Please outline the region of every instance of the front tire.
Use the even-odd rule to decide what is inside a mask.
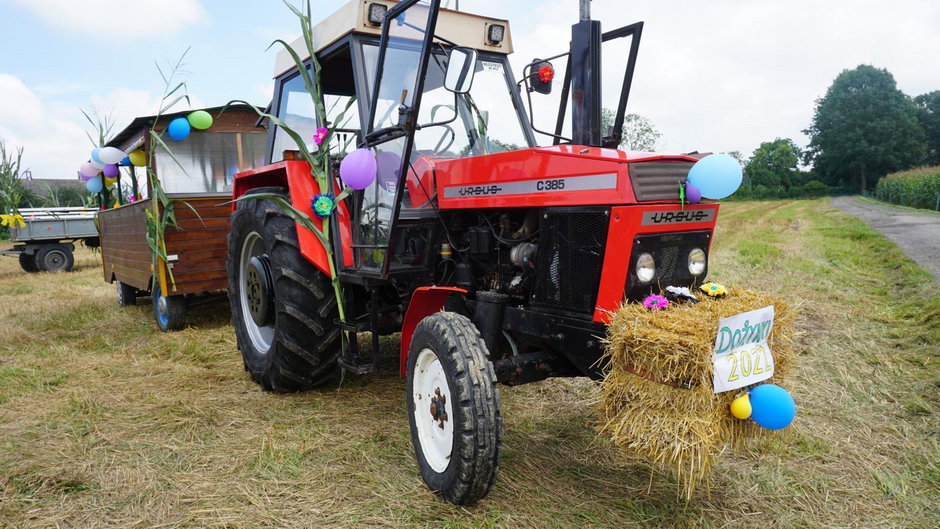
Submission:
[[[21,252],[18,257],[21,268],[25,271],[29,273],[35,273],[40,272],[36,261],[36,254],[29,254],[25,252]]]
[[[228,292],[238,347],[242,353],[245,367],[255,381],[266,391],[283,392],[301,391],[319,386],[332,379],[340,369],[337,361],[341,353],[340,328],[334,324],[339,315],[329,278],[300,254],[295,223],[272,200],[260,199],[240,201],[232,217],[227,266],[229,285]],[[275,193],[289,199],[283,188],[259,188],[248,193]]]
[[[460,505],[473,504],[487,495],[494,483],[498,473],[502,435],[502,422],[499,397],[492,364],[488,359],[485,345],[478,331],[468,318],[454,313],[440,312],[424,318],[416,328],[409,350],[406,387],[409,420],[415,452],[422,476],[428,487],[449,502]]]
[[[158,328],[163,332],[168,332],[180,330],[184,328],[186,319],[186,299],[182,296],[165,296],[162,292],[158,281],[155,277],[153,280],[152,297],[153,311]]]

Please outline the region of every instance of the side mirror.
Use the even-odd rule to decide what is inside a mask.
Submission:
[[[450,52],[444,84],[446,89],[452,92],[460,94],[468,93],[472,85],[477,58],[477,51],[473,49],[464,47],[455,47]]]
[[[543,94],[550,94],[552,90],[552,83],[555,73],[553,66],[550,62],[536,59],[531,64],[530,74],[529,74],[531,90]]]

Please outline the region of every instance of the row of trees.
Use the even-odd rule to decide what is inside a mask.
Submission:
[[[803,132],[810,137],[809,145],[803,151],[788,137],[760,144],[748,161],[741,161],[745,168],[745,184],[740,195],[759,197],[788,197],[824,194],[830,190],[848,192],[871,192],[880,178],[889,173],[926,165],[940,165],[940,90],[911,98],[898,89],[891,72],[868,65],[861,65],[854,69],[844,71],[838,75],[823,97],[817,100],[812,124]],[[811,170],[801,170],[800,165],[809,166]]]

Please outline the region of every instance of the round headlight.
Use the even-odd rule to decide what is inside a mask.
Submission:
[[[694,276],[699,276],[704,272],[707,262],[707,258],[705,252],[699,248],[695,248],[690,251],[688,261],[688,268],[690,273]]]
[[[639,280],[643,283],[647,283],[651,281],[655,274],[655,262],[651,254],[647,253],[643,253],[638,256],[636,263],[636,274]]]

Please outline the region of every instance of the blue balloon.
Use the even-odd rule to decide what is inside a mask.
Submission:
[[[796,412],[794,400],[786,390],[776,385],[770,384],[762,384],[750,390],[749,395],[752,411],[751,419],[764,428],[778,430],[788,426],[794,419]]]
[[[99,164],[104,164],[104,163],[100,158],[100,154],[101,148],[94,148],[91,152],[91,159],[95,162]]]
[[[712,199],[721,199],[731,195],[740,187],[743,177],[741,166],[734,158],[725,154],[712,154],[700,160],[693,165],[688,175],[687,181],[701,192],[702,197]]]
[[[103,189],[103,185],[102,181],[100,177],[97,176],[90,179],[86,182],[86,189],[91,193],[99,193]]]
[[[131,162],[129,158],[130,157],[124,157],[119,163],[119,165],[124,166],[131,166]]]
[[[191,126],[188,120],[184,117],[179,117],[170,122],[167,128],[168,135],[173,139],[178,141],[187,138],[191,131]]]

